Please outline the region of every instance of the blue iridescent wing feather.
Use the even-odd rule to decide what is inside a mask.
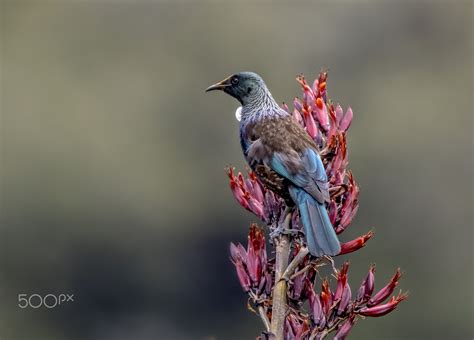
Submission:
[[[324,203],[329,201],[329,195],[327,177],[322,161],[316,151],[311,148],[307,148],[299,157],[295,157],[295,152],[285,153],[274,153],[271,158],[269,166],[275,171],[293,183],[289,188],[290,195],[299,209],[301,219],[306,237],[308,248],[313,256],[336,255],[340,252],[340,244],[330,220]]]
[[[324,166],[320,157],[314,149],[308,147],[302,154],[295,158],[295,153],[287,153],[275,152],[271,158],[269,166],[282,176],[288,179],[295,185],[303,189],[320,203],[329,202],[329,195],[327,177]]]

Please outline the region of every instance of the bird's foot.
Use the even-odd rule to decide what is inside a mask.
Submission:
[[[293,208],[289,207],[288,206],[283,214],[284,218],[282,223],[279,223],[276,227],[272,228],[270,233],[269,235],[272,239],[278,237],[282,235],[288,235],[293,236],[302,233],[300,230],[294,229],[291,228],[291,223],[293,211]]]
[[[272,229],[269,235],[271,238],[275,238],[281,235],[297,236],[298,235],[303,234],[301,230],[296,229],[286,228],[283,224],[282,226],[281,224],[276,227]]]

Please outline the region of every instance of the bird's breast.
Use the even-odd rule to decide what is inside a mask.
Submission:
[[[287,205],[289,206],[293,205],[292,201],[293,202],[289,192],[289,188],[290,182],[284,177],[280,175],[273,170],[269,167],[264,164],[257,164],[253,169],[257,176],[259,178],[266,188],[272,191],[285,200]]]

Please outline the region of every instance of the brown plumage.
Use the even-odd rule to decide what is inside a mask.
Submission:
[[[288,167],[291,172],[295,174],[302,169],[301,155],[306,148],[313,148],[317,153],[318,147],[302,127],[293,120],[292,116],[288,116],[283,118],[277,117],[269,117],[252,124],[248,124],[243,132],[251,143],[247,150],[246,157],[250,165],[261,181],[271,190],[275,192],[284,199],[289,206],[294,204],[289,194],[288,187],[290,181],[286,178],[282,176],[266,165],[272,157],[274,152],[284,152],[288,157]]]

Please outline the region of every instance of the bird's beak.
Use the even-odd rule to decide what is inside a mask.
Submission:
[[[217,90],[223,90],[227,87],[231,86],[230,79],[230,77],[229,77],[219,82],[208,87],[205,91],[206,92]]]

